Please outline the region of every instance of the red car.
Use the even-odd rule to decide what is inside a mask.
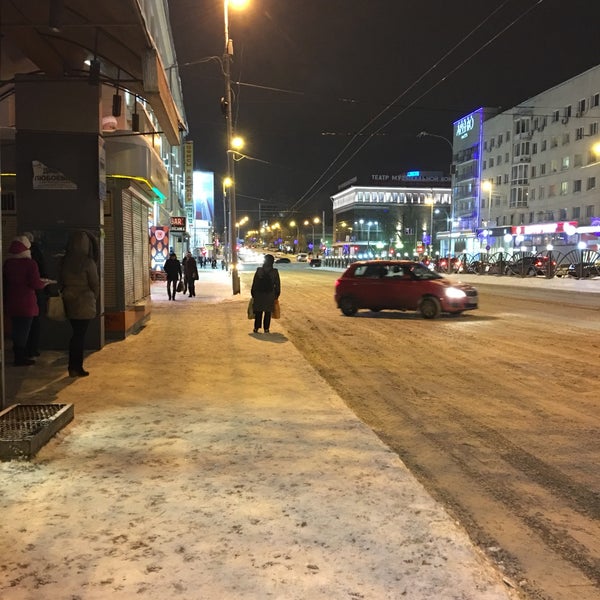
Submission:
[[[459,314],[467,310],[472,310],[478,308],[478,293],[475,287],[462,283],[454,283],[430,269],[422,263],[406,260],[375,260],[354,262],[335,283],[335,302],[345,316],[352,316],[362,307],[376,312],[385,309],[419,311],[424,318],[433,319],[443,313]]]

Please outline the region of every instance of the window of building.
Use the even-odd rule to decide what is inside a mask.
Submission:
[[[546,151],[547,147],[547,142],[544,138],[541,143],[541,151]]]
[[[555,197],[556,195],[556,184],[550,184],[548,187],[548,197]]]
[[[561,170],[565,170],[569,169],[570,165],[570,156],[563,156],[561,162]]]
[[[585,215],[587,219],[591,219],[591,217],[595,216],[594,212],[595,210],[595,206],[593,205],[587,205],[586,208],[586,212],[585,210],[586,215]]]
[[[562,138],[562,145],[564,145],[569,144],[570,140],[570,133],[566,132],[567,133],[563,133]]]
[[[574,167],[581,167],[583,163],[582,160],[582,155],[580,154],[575,154],[574,157]]]
[[[487,169],[487,160],[484,160],[483,163],[483,167],[482,165],[483,170]]]
[[[496,159],[497,165],[500,165],[502,162],[502,155],[498,154],[500,155],[497,155]]]
[[[532,154],[537,154],[538,145],[537,143],[533,143],[532,146]]]
[[[573,106],[569,105],[564,108],[564,115],[567,119],[568,118],[572,116],[572,107]]]
[[[598,162],[598,157],[594,151],[590,149],[589,151],[588,149],[587,165],[592,164]]]
[[[534,221],[534,214],[535,213],[531,212],[529,214],[529,224],[533,223]]]
[[[519,155],[520,157],[520,144],[515,144],[513,152],[514,152],[514,156],[518,157]]]
[[[510,159],[509,158],[509,153],[507,153],[509,152],[505,153],[504,162],[508,163]]]
[[[544,200],[545,198],[545,188],[544,186],[540,186],[539,189],[539,200]]]
[[[531,178],[535,178],[537,174],[537,168],[536,166],[532,166],[531,169]]]
[[[586,108],[586,100],[584,99],[580,99],[577,104],[577,110],[578,116],[580,116],[585,112]]]
[[[541,164],[540,165],[540,175],[545,175],[546,173],[546,165],[547,164],[543,163]]]
[[[587,180],[587,190],[590,190],[595,188],[596,186],[596,178],[594,177],[589,177]]]
[[[600,93],[597,93],[593,95],[591,99],[591,107],[596,107],[600,105]]]
[[[582,180],[574,180],[573,183],[573,193],[576,193],[581,192],[582,186]]]
[[[510,225],[514,225],[514,214],[511,214],[510,217]]]
[[[575,139],[578,140],[579,140],[583,139],[584,135],[584,128],[582,127],[580,127],[576,129],[576,135]]]
[[[556,159],[552,159],[550,162],[550,171],[553,173],[557,172],[558,168],[558,162]]]
[[[490,157],[489,162],[489,166],[490,168],[494,166],[494,158]]]
[[[558,138],[555,136],[554,135],[551,139],[550,146],[552,148],[554,148],[558,146]]]
[[[508,173],[505,173],[503,178],[503,182],[504,184],[508,184],[509,181],[509,177]]]
[[[560,195],[564,195],[563,196],[568,194],[568,182],[566,181],[562,181],[560,184]]]
[[[589,135],[592,136],[597,135],[598,133],[598,122],[594,122],[589,124]]]
[[[530,191],[530,197],[531,201],[535,201],[536,197],[536,192],[535,188],[532,188]],[[530,214],[532,214],[531,212]]]
[[[500,174],[496,179],[496,185],[498,186],[502,185],[502,177]]]
[[[553,110],[552,120],[553,124],[555,122],[558,122],[560,117],[560,111],[556,110],[554,112]]]
[[[500,134],[498,136],[498,146],[500,146],[503,142],[503,136],[504,135]]]
[[[578,220],[580,217],[580,212],[581,214],[580,207],[572,207],[572,219],[574,220]]]

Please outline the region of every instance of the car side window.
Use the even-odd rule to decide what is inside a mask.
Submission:
[[[368,278],[373,278],[378,279],[384,276],[382,269],[386,269],[378,265],[367,265],[363,275],[361,276]]]
[[[404,272],[402,268],[398,265],[394,265],[391,269],[388,270],[387,276],[390,277],[401,278],[404,276]]]

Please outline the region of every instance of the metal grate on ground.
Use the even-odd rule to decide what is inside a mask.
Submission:
[[[16,404],[0,412],[0,460],[9,460],[17,458],[30,458],[35,455],[44,444],[63,427],[74,418],[74,408],[72,404],[42,404],[28,405]]]

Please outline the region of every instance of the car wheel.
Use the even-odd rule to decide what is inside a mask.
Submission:
[[[339,307],[344,315],[351,316],[355,315],[358,309],[356,303],[353,298],[345,296],[340,300]]]
[[[423,318],[429,319],[433,319],[439,316],[441,309],[439,301],[435,298],[431,297],[423,298],[420,305],[420,312]]]

